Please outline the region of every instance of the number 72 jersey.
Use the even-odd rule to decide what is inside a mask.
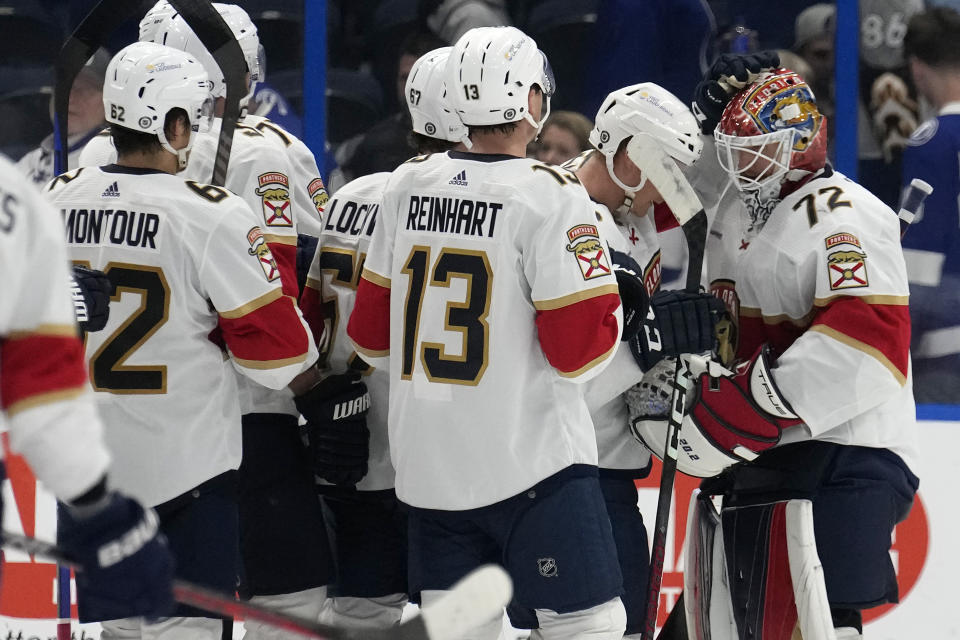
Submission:
[[[282,292],[279,271],[254,214],[241,198],[222,188],[200,184],[173,175],[115,166],[79,169],[54,179],[47,193],[62,214],[70,259],[104,271],[115,286],[106,329],[86,335],[86,353],[99,408],[105,423],[106,442],[115,459],[111,479],[120,488],[155,506],[224,471],[237,468],[240,460],[240,414],[236,372],[272,389],[281,389],[316,359],[314,342],[292,298]]]

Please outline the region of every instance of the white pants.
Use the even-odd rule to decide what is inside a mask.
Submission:
[[[326,600],[326,587],[319,587],[302,591],[286,594],[263,596],[255,596],[250,599],[250,603],[270,608],[278,613],[298,617],[317,622]],[[284,630],[252,620],[246,620],[244,624],[244,640],[301,640],[307,636]]]
[[[328,599],[320,615],[320,621],[325,624],[340,626],[350,629],[385,629],[399,624],[405,607],[408,601],[407,595],[402,593],[396,593],[385,596],[373,598],[337,597]]]
[[[579,639],[598,640],[621,640],[626,627],[626,613],[621,599],[617,597],[609,601],[587,609],[562,614],[546,609],[535,609],[540,627],[532,631],[530,636],[531,640],[575,640]],[[458,637],[462,640],[496,640],[500,637],[503,613],[501,612],[486,623],[466,632]],[[421,595],[422,599],[422,606],[427,607],[447,592],[424,590]]]
[[[219,619],[196,617],[172,617],[161,619],[155,622],[149,623],[142,618],[130,618],[105,621],[101,623],[101,640],[221,640],[223,621]]]

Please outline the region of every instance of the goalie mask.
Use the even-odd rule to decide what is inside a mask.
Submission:
[[[405,89],[407,104],[411,117],[413,131],[422,135],[451,142],[461,142],[468,143],[467,130],[457,115],[451,110],[443,72],[452,47],[442,47],[429,52],[420,57],[413,65],[407,78]]]
[[[224,76],[213,56],[205,47],[181,15],[165,0],[160,1],[146,15],[140,24],[140,42],[149,41],[175,48],[190,54],[204,66],[211,80],[211,93],[215,98],[226,97],[226,86]],[[213,7],[217,10],[231,30],[241,47],[249,75],[249,86],[247,94],[240,99],[240,106],[246,106],[253,94],[257,83],[263,81],[265,76],[265,58],[263,48],[260,44],[256,27],[246,12],[235,4],[213,3]]]
[[[807,83],[795,72],[781,68],[760,78],[733,98],[724,110],[719,124],[714,133],[719,163],[740,191],[763,191],[767,193],[779,192],[779,187],[785,180],[798,180],[822,168],[826,162],[827,126],[826,119],[818,110],[813,93]]]
[[[156,135],[164,149],[177,156],[181,171],[186,165],[187,154],[195,140],[197,131],[208,131],[212,120],[213,102],[208,89],[209,78],[203,66],[185,52],[153,43],[138,42],[127,46],[114,56],[107,68],[103,90],[103,100],[106,121],[137,132]],[[166,116],[175,107],[186,111],[191,131],[188,145],[183,149],[176,149],[169,144],[164,131]]]
[[[451,105],[465,125],[472,126],[496,125],[526,120],[539,132],[550,111],[550,99],[555,89],[553,73],[545,55],[538,48],[533,39],[514,27],[479,27],[466,32],[455,44],[449,56],[444,74]],[[540,87],[543,97],[543,108],[538,122],[528,111],[528,92],[534,86]]]
[[[624,141],[633,138],[643,138],[645,155],[652,162],[651,154],[665,154],[678,163],[688,166],[696,162],[702,154],[703,144],[698,123],[691,110],[670,92],[654,83],[642,83],[624,87],[609,94],[600,106],[589,139],[592,145],[604,155],[609,176],[625,193],[625,201],[621,209],[630,207],[635,193],[643,187],[646,182],[648,173],[643,160],[635,161],[642,174],[641,181],[636,185],[628,185],[618,178],[614,171],[614,157]]]

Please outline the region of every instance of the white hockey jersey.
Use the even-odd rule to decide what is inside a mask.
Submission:
[[[263,231],[264,237],[278,268],[286,295],[297,298],[296,259],[298,225],[303,218],[291,195],[291,164],[286,154],[271,140],[255,129],[239,124],[235,130],[224,188],[243,198],[252,210],[257,213],[257,223]],[[277,391],[264,388],[248,378],[240,378],[242,413],[275,413],[298,415],[291,392],[287,388]],[[210,131],[198,134],[191,150],[187,168],[177,176],[203,184],[209,181],[213,173],[222,120],[216,118]],[[116,161],[116,153],[108,130],[105,136],[98,136],[89,143],[81,156],[81,166],[102,166]]]
[[[52,133],[41,142],[40,146],[24,155],[17,163],[17,168],[39,187],[50,181],[57,174],[54,170],[54,139]],[[100,132],[100,128],[98,127],[88,132],[68,138],[68,151],[67,160],[68,166],[64,170],[80,167],[80,157],[86,144]]]
[[[389,381],[387,368],[372,368],[359,358],[347,334],[347,321],[354,307],[357,286],[376,222],[384,187],[390,174],[384,172],[361,177],[345,185],[329,200],[325,224],[300,303],[311,327],[325,327],[326,341],[315,334],[321,354],[321,364],[332,373],[340,373],[349,369],[362,370],[371,398],[371,404],[366,420],[371,435],[367,474],[357,485],[357,490],[366,491],[389,489],[394,486],[395,473],[390,458],[387,428],[388,390]],[[323,312],[321,318],[314,319],[309,316],[318,310]]]
[[[85,493],[106,473],[111,459],[103,442],[102,423],[95,409],[93,394],[88,384],[82,346],[74,319],[74,310],[68,283],[68,262],[59,216],[12,163],[0,155],[0,285],[0,414],[9,430],[11,449],[25,457],[36,476],[61,500],[69,501]]]
[[[398,498],[415,507],[462,511],[502,501],[571,465],[597,465],[596,437],[582,394],[571,382],[585,382],[602,371],[618,348],[622,319],[618,291],[607,252],[607,235],[598,228],[594,208],[575,175],[527,158],[452,152],[414,158],[393,171],[387,184],[347,331],[359,353],[377,367],[389,356],[389,436]]]
[[[719,210],[710,232],[707,248],[711,290],[724,300],[737,322],[724,327],[720,353],[727,358],[749,358],[764,341],[771,344],[777,361],[772,373],[780,390],[806,425],[785,431],[782,444],[814,438],[837,443],[890,449],[901,457],[913,471],[917,471],[915,407],[912,392],[909,351],[908,285],[896,214],[864,188],[827,167],[776,205],[759,233],[747,235],[738,206]]]
[[[82,169],[57,177],[47,192],[63,216],[71,259],[104,271],[116,286],[106,329],[86,336],[92,381],[106,426],[107,444],[116,457],[112,477],[117,486],[152,505],[161,503],[240,463],[240,411],[235,370],[259,384],[280,390],[317,359],[315,344],[292,298],[282,291],[279,270],[256,217],[242,199],[225,190],[160,172],[112,166]],[[231,357],[227,358],[218,343],[223,342]]]

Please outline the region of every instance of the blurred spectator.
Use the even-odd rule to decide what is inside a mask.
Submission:
[[[783,49],[778,49],[777,53],[780,59],[780,65],[796,72],[809,83],[811,78],[815,78],[812,68],[803,57],[791,51]]]
[[[391,171],[416,153],[416,149],[408,142],[408,135],[412,125],[403,94],[407,77],[412,66],[421,55],[447,44],[430,33],[415,32],[411,34],[404,40],[397,63],[394,90],[401,106],[399,110],[383,119],[367,131],[343,142],[335,153],[337,168],[331,172],[327,187],[330,194],[344,184],[356,178],[376,172]]]
[[[592,122],[583,115],[577,112],[560,110],[551,113],[544,125],[537,141],[531,144],[528,155],[548,164],[559,165],[590,148],[589,135],[592,128]]]
[[[506,10],[505,0],[422,0],[420,10],[426,14],[426,23],[433,32],[446,42],[456,42],[465,32],[474,27],[512,25]]]
[[[914,391],[917,402],[938,403],[960,403],[960,232],[958,204],[960,188],[960,75],[960,16],[955,9],[939,7],[911,17],[904,42],[904,51],[916,89],[936,110],[937,116],[921,125],[910,139],[903,155],[903,184],[907,185],[914,178],[922,178],[935,188],[927,200],[920,216],[909,229],[902,241],[911,288],[912,350]]]
[[[822,114],[832,119],[835,113],[833,92],[834,70],[835,8],[833,4],[823,3],[810,6],[799,14],[796,19],[794,32],[795,38],[793,49],[810,67],[811,75],[799,74],[807,80],[817,99],[817,105]]]
[[[102,99],[102,90],[106,68],[111,58],[110,54],[104,49],[99,49],[88,61],[75,78],[69,97],[68,122],[68,166],[63,169],[76,167],[80,153],[87,142],[104,128],[104,107]],[[54,177],[54,134],[50,134],[42,141],[40,146],[22,157],[18,163],[18,168],[35,183],[44,184]],[[53,98],[51,98],[49,118],[53,119]]]

